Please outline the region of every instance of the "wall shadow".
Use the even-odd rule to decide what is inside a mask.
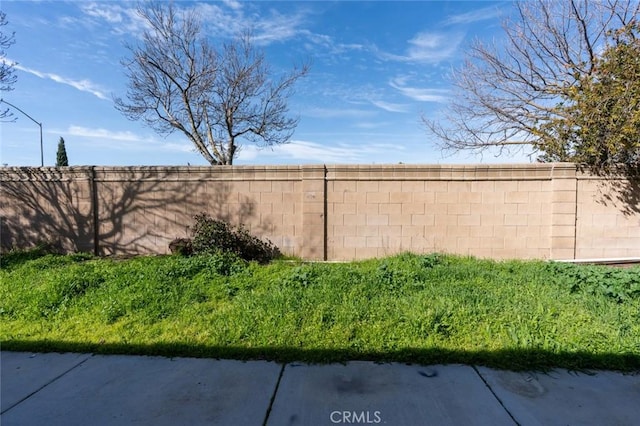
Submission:
[[[96,229],[97,247],[97,255],[133,256],[143,254],[158,253],[157,247],[163,241],[173,239],[166,233],[171,231],[170,225],[180,220],[185,223],[189,220],[180,216],[187,206],[193,203],[194,195],[205,182],[192,182],[180,191],[173,191],[166,187],[172,182],[158,176],[154,171],[135,168],[135,170],[119,170],[117,174],[97,173],[95,184]]]
[[[631,176],[624,180],[603,180],[599,185],[599,202],[606,206],[615,206],[626,217],[640,214],[640,175],[636,176]]]
[[[253,223],[256,217],[255,202],[245,195],[234,192],[231,183],[224,181],[194,179],[166,180],[155,171],[139,169],[118,173],[123,185],[115,185],[111,182],[98,181],[99,188],[97,195],[100,255],[115,255],[130,256],[142,254],[156,254],[163,251],[167,252],[169,242],[175,238],[190,237],[195,214],[206,213],[212,217],[235,225]],[[260,223],[250,228],[255,232],[262,232],[269,227],[269,223]]]
[[[2,180],[0,208],[2,212],[0,233],[2,250],[31,248],[43,243],[50,243],[58,252],[89,252],[99,255],[116,255],[129,256],[167,252],[169,242],[175,238],[189,236],[194,214],[203,213],[235,225],[248,224],[252,233],[267,233],[273,226],[265,221],[257,221],[255,201],[243,194],[237,194],[229,182],[199,179],[176,179],[168,173],[152,168],[119,169],[116,173],[107,173],[87,167],[79,168],[9,168]]]
[[[49,352],[68,352],[106,354],[119,354],[176,357],[186,357],[247,360],[264,360],[282,363],[300,362],[313,363],[345,363],[349,361],[369,361],[381,363],[395,362],[424,365],[445,364],[466,364],[513,371],[547,371],[554,368],[560,368],[577,371],[602,370],[613,370],[640,373],[640,354],[618,354],[579,352],[558,352],[541,349],[511,349],[488,351],[466,351],[437,348],[408,348],[378,352],[340,349],[304,349],[297,347],[261,347],[213,346],[193,344],[173,343],[141,344],[111,344],[45,340],[18,340],[2,341],[3,350],[16,351]]]
[[[1,208],[3,213],[1,218],[2,224],[0,235],[2,250],[14,248],[29,248],[48,242],[58,251],[93,251],[94,243],[93,217],[90,200],[90,185],[89,176],[83,171],[74,171],[73,175],[80,178],[64,181],[65,173],[55,169],[29,168],[11,168],[2,181],[0,191],[2,195]]]
[[[597,184],[598,193],[598,198],[597,202],[605,206],[610,206],[616,208],[626,217],[640,214],[640,162],[631,160],[629,164],[611,169],[601,169],[593,167],[579,166],[578,170],[582,173],[590,174],[601,179]]]

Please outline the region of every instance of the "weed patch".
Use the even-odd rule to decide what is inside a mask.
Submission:
[[[265,265],[242,260],[234,254],[215,252],[207,255],[143,257],[118,261],[80,256],[42,255],[16,261],[0,271],[0,339],[4,349],[63,350],[70,347],[94,351],[288,360],[316,361],[339,361],[361,359],[410,362],[471,363],[515,369],[564,367],[577,368],[640,369],[640,302],[634,270],[613,270],[544,262],[499,262],[438,254],[424,255],[404,254],[376,260],[338,264],[326,264],[276,261]]]
[[[621,303],[631,299],[640,299],[640,267],[635,267],[623,269],[604,266],[589,266],[585,265],[581,266],[567,263],[551,262],[548,267],[549,271],[556,282],[568,287],[573,292],[583,292],[591,294],[601,294],[613,299]]]

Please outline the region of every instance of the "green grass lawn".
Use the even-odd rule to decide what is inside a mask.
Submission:
[[[0,339],[3,350],[56,351],[144,354],[319,362],[344,361],[353,359],[426,363],[464,363],[511,369],[546,369],[550,368],[640,370],[640,268],[618,269],[523,261],[496,262],[456,256],[404,254],[377,260],[340,264],[326,264],[277,261],[268,265],[248,264],[229,255],[144,257],[127,260],[95,259],[85,255],[42,255],[32,252],[12,252],[2,256],[0,275]]]

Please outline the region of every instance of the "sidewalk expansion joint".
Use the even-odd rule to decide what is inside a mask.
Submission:
[[[286,363],[283,363],[276,383],[273,394],[272,394],[267,411],[266,410],[265,418],[263,422],[262,426],[266,426],[276,397],[279,387],[286,365]]]
[[[23,398],[8,407],[0,413],[1,415],[6,413],[23,402],[53,383],[84,363],[89,359],[95,355],[91,354],[77,364],[68,369],[52,379],[34,391],[30,393]]]
[[[494,391],[489,384],[478,370],[476,366],[472,365],[473,370],[474,370],[494,397],[498,402],[500,405],[513,421],[517,426],[521,426],[504,404],[503,402]]]

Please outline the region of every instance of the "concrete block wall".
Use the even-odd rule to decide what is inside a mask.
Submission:
[[[195,214],[205,213],[237,226],[242,224],[251,232],[263,238],[267,238],[287,253],[303,256],[303,224],[302,175],[300,167],[169,167],[117,168],[95,167],[98,198],[100,254],[143,253],[167,253],[169,241],[175,238],[190,236]]]
[[[526,164],[518,165],[415,166],[411,165],[175,167],[92,167],[50,168],[0,168],[0,205],[2,248],[28,247],[45,240],[55,242],[68,251],[93,251],[102,255],[165,253],[172,238],[189,236],[194,215],[203,212],[236,225],[243,224],[254,234],[269,239],[286,253],[309,259],[348,260],[384,256],[404,251],[423,252],[445,252],[500,259],[511,258],[557,259],[640,256],[640,188],[627,180],[607,180],[579,173],[572,164]]]
[[[605,181],[591,177],[585,177],[578,180],[578,187],[576,199],[576,258],[631,257],[640,257],[640,183],[632,183],[626,180]]]
[[[494,258],[551,258],[551,224],[552,182],[550,169],[534,166],[341,166],[327,167],[327,198],[329,259],[355,259],[384,256],[404,251],[425,252],[446,252]]]
[[[93,187],[91,175],[87,169],[23,168],[5,168],[0,169],[0,247],[4,250],[13,247],[32,247],[44,241],[53,242],[64,251],[93,251],[95,239],[93,214]]]

